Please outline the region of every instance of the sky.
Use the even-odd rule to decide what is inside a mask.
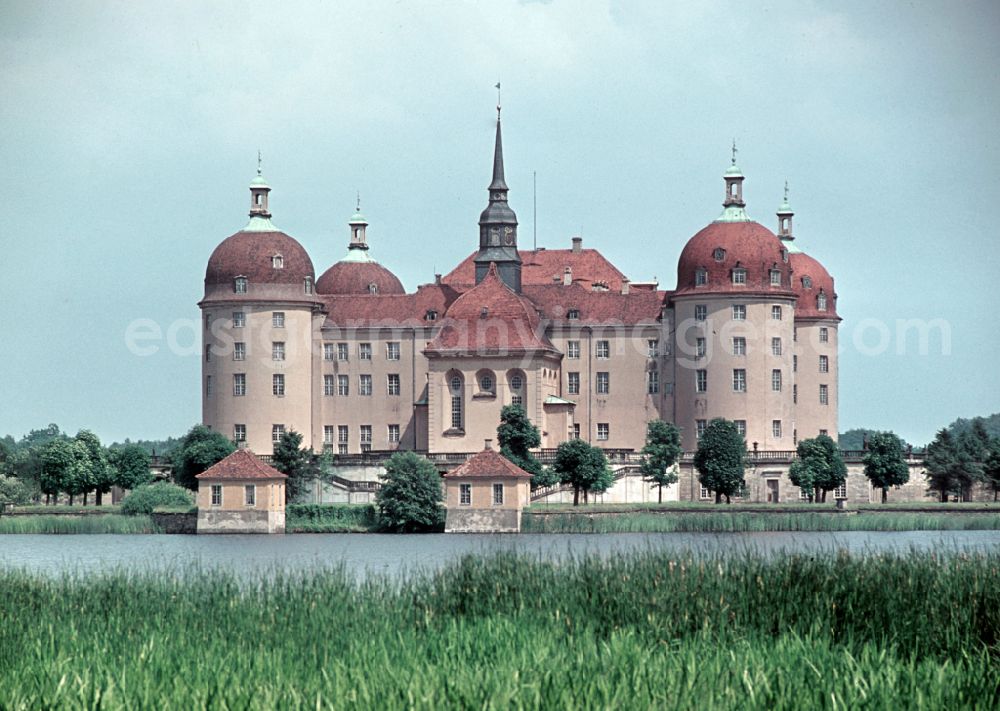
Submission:
[[[356,193],[360,192],[373,255],[413,290],[475,250],[492,157],[497,81],[502,83],[505,165],[522,244],[566,249],[577,234],[635,280],[658,279],[662,289],[675,287],[677,257],[687,239],[721,213],[722,177],[735,138],[749,215],[773,230],[785,180],[789,183],[798,246],[820,260],[835,277],[841,317],[840,428],[890,429],[918,445],[955,418],[1000,412],[997,203],[1000,193],[1000,6],[995,1],[885,2],[854,1],[546,2],[38,2],[7,0],[0,5],[0,307],[0,433],[19,435],[54,421],[70,432],[89,427],[106,441],[179,436],[200,418],[198,312],[206,261],[218,242],[243,227],[260,149],[275,224],[305,245],[319,274],[345,253]],[[156,353],[138,356],[126,346],[126,333],[140,318],[164,334]],[[532,177],[537,174],[537,220],[532,220]]]

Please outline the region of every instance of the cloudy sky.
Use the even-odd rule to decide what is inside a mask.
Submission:
[[[841,427],[889,428],[920,444],[953,418],[1000,411],[997,200],[1000,196],[1000,5],[993,1],[889,2],[500,2],[41,2],[7,0],[0,5],[0,363],[0,433],[20,434],[53,421],[70,431],[89,426],[106,440],[178,436],[200,417],[198,344],[192,346],[206,259],[219,241],[243,226],[258,147],[263,153],[275,223],[304,243],[319,273],[344,254],[355,193],[360,190],[374,254],[412,290],[473,251],[489,178],[496,80],[502,81],[507,178],[524,245],[532,235],[532,173],[537,172],[539,246],[564,247],[578,233],[637,281],[658,278],[662,288],[674,288],[677,257],[687,239],[719,214],[730,144],[736,138],[750,216],[773,229],[784,180],[789,181],[799,246],[822,261],[835,276],[842,314]],[[152,319],[165,335],[156,354],[137,357],[125,346],[125,330],[137,319]],[[899,326],[915,319],[931,328],[926,348]]]

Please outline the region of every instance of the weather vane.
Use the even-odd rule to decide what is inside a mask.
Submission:
[[[262,157],[260,149],[258,151],[257,163],[258,161],[257,171],[258,175],[261,175],[262,170],[261,165],[262,167]]]
[[[357,196],[356,211],[360,213],[360,191],[357,191]]]
[[[497,106],[498,119],[499,121],[500,113],[501,109],[500,96],[501,83],[498,81],[495,86],[498,95]]]
[[[738,151],[736,145],[736,141],[734,137],[732,147],[732,165],[734,165],[735,167],[736,161],[736,156]]]
[[[788,182],[789,181],[785,180],[784,187],[784,199],[786,203],[788,199]]]

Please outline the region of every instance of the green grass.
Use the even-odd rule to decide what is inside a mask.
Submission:
[[[62,504],[54,505],[32,504],[34,505],[16,506],[15,511],[19,513],[30,514],[69,515],[82,515],[115,514],[120,513],[120,505],[103,505],[99,507],[93,505],[83,506],[79,504],[72,506]]]
[[[700,513],[625,513],[594,515],[583,513],[558,513],[546,515],[537,509],[523,515],[522,531],[532,533],[613,533],[636,532],[754,532],[777,531],[903,531],[926,530],[1000,530],[1000,513],[969,514],[892,512],[847,514],[798,512],[786,513],[724,512]]]
[[[322,533],[369,532],[380,530],[377,512],[372,504],[356,505],[349,505],[292,504],[286,507],[286,531],[290,533]]]
[[[748,511],[773,513],[792,512],[834,512],[836,503],[831,499],[826,503],[811,503],[795,501],[776,504],[735,501],[731,504],[718,504],[706,501],[686,501],[591,504],[578,506],[568,503],[533,503],[526,510],[530,512],[564,512],[613,513],[635,511],[672,511],[685,510],[725,513]],[[944,503],[932,501],[904,502],[850,504],[849,509],[870,512],[891,512],[895,510],[938,512],[950,511],[963,512],[991,511],[1000,513],[1000,502],[976,502]]]
[[[358,583],[337,569],[306,576],[272,576],[250,584],[216,572],[184,570],[171,575],[118,573],[91,577],[44,578],[17,571],[0,571],[0,695],[3,708],[336,708],[340,709],[675,708],[803,709],[994,708],[1000,701],[997,658],[1000,629],[1000,554],[936,556],[932,554],[853,556],[695,557],[648,551],[604,561],[589,558],[555,564],[510,554],[466,558],[441,572],[398,581],[372,577]]]
[[[155,533],[159,531],[149,516],[127,516],[116,514],[108,514],[81,516],[41,515],[0,517],[0,534],[120,534]]]

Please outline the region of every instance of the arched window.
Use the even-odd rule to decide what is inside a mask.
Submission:
[[[507,380],[510,393],[510,404],[515,405],[523,406],[525,399],[525,390],[526,380],[522,371],[518,370],[513,370],[508,372]]]
[[[449,374],[448,381],[448,387],[451,405],[450,414],[450,429],[460,431],[464,429],[463,394],[463,389],[464,382],[462,377],[457,371],[453,371]]]
[[[277,254],[272,257],[272,268],[277,269],[284,269],[284,264],[283,255]]]
[[[373,282],[368,285],[368,289],[369,293],[373,295],[377,295],[378,293],[378,285]]]
[[[476,374],[476,378],[477,390],[476,395],[480,397],[495,397],[496,380],[494,372],[489,369],[481,369]]]

